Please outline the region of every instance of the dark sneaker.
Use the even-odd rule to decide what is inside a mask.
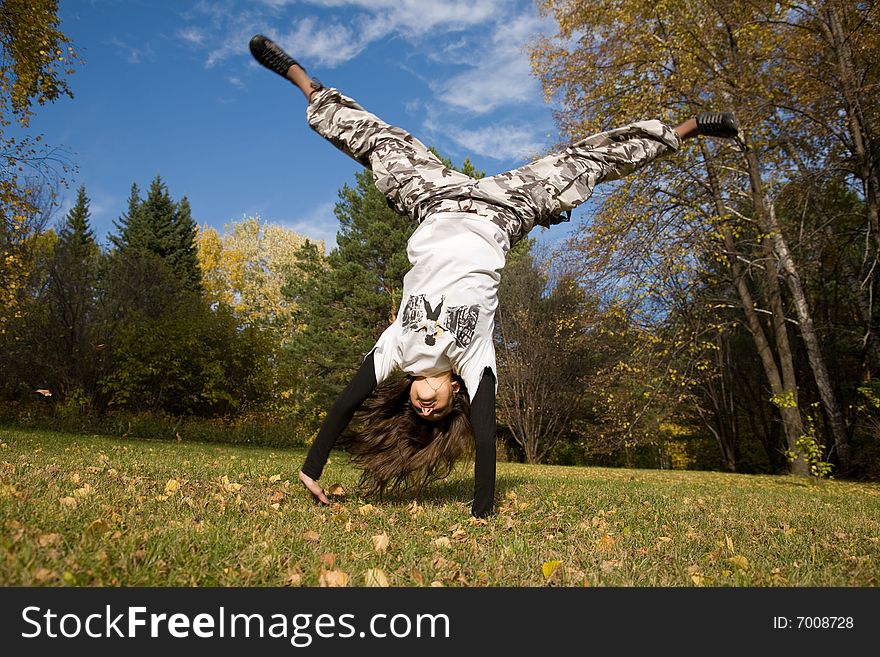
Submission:
[[[273,41],[263,35],[257,34],[250,39],[249,46],[250,51],[258,62],[270,70],[285,78],[288,70],[293,65],[300,65],[286,53]]]
[[[732,113],[728,112],[719,112],[715,113],[701,113],[696,116],[697,126],[700,135],[731,139],[738,137],[739,131],[738,125],[736,119]]]

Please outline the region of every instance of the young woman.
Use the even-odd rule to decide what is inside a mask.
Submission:
[[[258,62],[300,88],[308,102],[307,117],[310,126],[332,144],[372,171],[375,183],[394,209],[411,217],[418,225],[408,242],[408,256],[412,266],[404,279],[403,299],[396,319],[383,333],[345,390],[332,405],[300,472],[299,478],[317,501],[330,503],[318,481],[332,446],[343,444],[363,470],[361,482],[371,493],[402,485],[421,485],[434,478],[447,476],[472,435],[475,448],[473,516],[484,517],[492,513],[495,487],[495,421],[496,363],[492,339],[500,274],[510,247],[537,225],[549,226],[564,220],[564,214],[588,199],[597,183],[623,177],[662,156],[676,152],[682,140],[700,135],[735,138],[739,129],[730,113],[702,114],[688,119],[673,129],[655,120],[635,123],[581,140],[558,154],[546,156],[513,171],[478,180],[449,169],[420,142],[401,128],[390,126],[335,89],[325,87],[271,40],[259,34],[250,40],[250,50]],[[354,430],[347,429],[358,411]]]

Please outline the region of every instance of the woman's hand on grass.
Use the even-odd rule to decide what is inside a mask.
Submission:
[[[301,471],[299,473],[299,479],[315,499],[322,504],[329,505],[330,501],[319,484],[313,479]]]

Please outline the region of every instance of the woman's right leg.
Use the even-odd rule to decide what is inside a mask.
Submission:
[[[420,223],[431,209],[448,191],[458,189],[474,182],[472,178],[448,168],[418,140],[401,128],[391,126],[365,110],[353,100],[309,77],[304,68],[271,39],[258,34],[251,39],[249,46],[254,57],[261,64],[298,87],[309,103],[307,117],[311,127],[341,150],[372,171],[377,188],[386,195],[391,206],[400,213],[407,214]]]
[[[311,127],[338,148],[372,171],[376,186],[388,199],[394,209],[410,216],[419,223],[424,219],[430,206],[442,195],[444,189],[460,187],[474,182],[472,178],[448,168],[421,142],[403,129],[392,126],[365,110],[352,99],[331,88],[323,88],[312,94],[306,117]]]

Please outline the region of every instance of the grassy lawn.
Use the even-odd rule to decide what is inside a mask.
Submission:
[[[345,491],[330,508],[314,505],[295,477],[305,454],[300,450],[237,447],[179,442],[142,441],[0,429],[0,584],[8,586],[313,586],[322,585],[461,586],[880,586],[880,485],[716,473],[535,466],[499,462],[496,513],[487,523],[470,519],[471,464],[462,464],[450,478],[426,489],[418,500],[410,496],[366,500],[354,492],[357,475],[343,453],[335,451],[321,481],[327,487],[338,482]]]

